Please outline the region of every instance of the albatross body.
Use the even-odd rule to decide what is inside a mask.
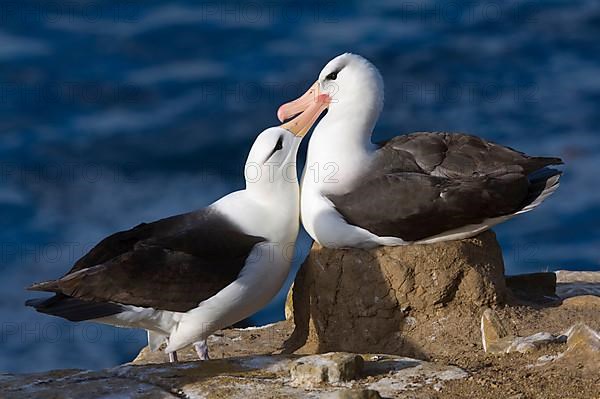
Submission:
[[[301,139],[322,110],[322,103],[317,105],[290,123],[265,130],[257,138],[249,154],[245,169],[246,189],[229,194],[203,209],[141,225],[107,237],[76,263],[61,279],[35,284],[29,289],[56,293],[50,299],[31,299],[26,303],[39,311],[74,321],[88,320],[123,327],[142,328],[148,331],[150,348],[155,349],[166,340],[166,350],[174,361],[175,351],[195,342],[200,359],[207,358],[206,338],[215,331],[229,326],[253,314],[267,304],[279,291],[288,275],[299,226],[299,189],[296,177],[296,155]]]
[[[398,136],[380,144],[371,143],[371,135],[383,106],[383,81],[377,69],[365,58],[352,54],[343,54],[330,61],[321,72],[317,81],[303,96],[280,107],[278,117],[283,121],[304,110],[318,96],[329,95],[328,111],[315,128],[309,143],[306,166],[301,180],[301,212],[303,225],[314,240],[326,247],[353,247],[368,248],[380,245],[403,245],[415,243],[429,243],[471,237],[495,225],[534,208],[557,189],[560,172],[547,167],[563,163],[559,158],[533,157],[472,135],[440,132],[427,132]]]

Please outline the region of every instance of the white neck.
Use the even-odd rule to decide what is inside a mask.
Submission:
[[[294,242],[299,228],[299,187],[297,181],[277,181],[277,189],[265,191],[258,188],[249,188],[231,193],[211,205],[219,210],[248,234],[263,237],[272,242]]]
[[[371,136],[380,112],[379,107],[372,107],[356,109],[352,107],[337,107],[333,106],[316,127],[310,140],[302,184],[305,189],[318,187],[321,193],[342,193],[351,186],[372,159],[376,148],[371,141]]]

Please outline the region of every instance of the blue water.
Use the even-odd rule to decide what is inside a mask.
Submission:
[[[564,269],[600,269],[600,181],[596,175],[600,165],[600,1],[553,2],[444,2],[422,1],[261,3],[257,2],[127,2],[0,2],[0,317],[0,370],[21,372],[73,367],[101,368],[127,361],[145,344],[144,332],[114,329],[89,323],[75,324],[38,314],[22,305],[31,294],[23,290],[29,283],[59,276],[80,256],[103,236],[136,224],[201,207],[242,185],[243,161],[256,133],[277,123],[275,113],[278,105],[302,93],[329,59],[348,50],[369,57],[380,69],[386,84],[386,104],[374,139],[415,131],[447,130],[469,132],[533,154],[561,156],[567,163],[560,190],[539,209],[496,228],[509,273]],[[283,318],[281,294],[269,308],[252,318],[251,323],[263,323]],[[304,234],[299,243],[299,259],[311,244]]]

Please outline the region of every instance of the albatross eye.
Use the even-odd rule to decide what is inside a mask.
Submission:
[[[327,75],[325,79],[328,80],[336,80],[337,78],[338,73],[339,72],[335,71]]]

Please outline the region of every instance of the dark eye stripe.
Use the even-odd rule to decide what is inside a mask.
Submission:
[[[283,147],[282,142],[283,144],[283,138],[280,136],[273,151],[274,152],[282,149]]]
[[[326,76],[326,80],[335,80],[337,79],[338,71],[333,71],[335,72],[332,72]]]
[[[275,153],[283,148],[283,138],[284,137],[280,136],[274,148],[270,153],[265,160],[266,163]]]

